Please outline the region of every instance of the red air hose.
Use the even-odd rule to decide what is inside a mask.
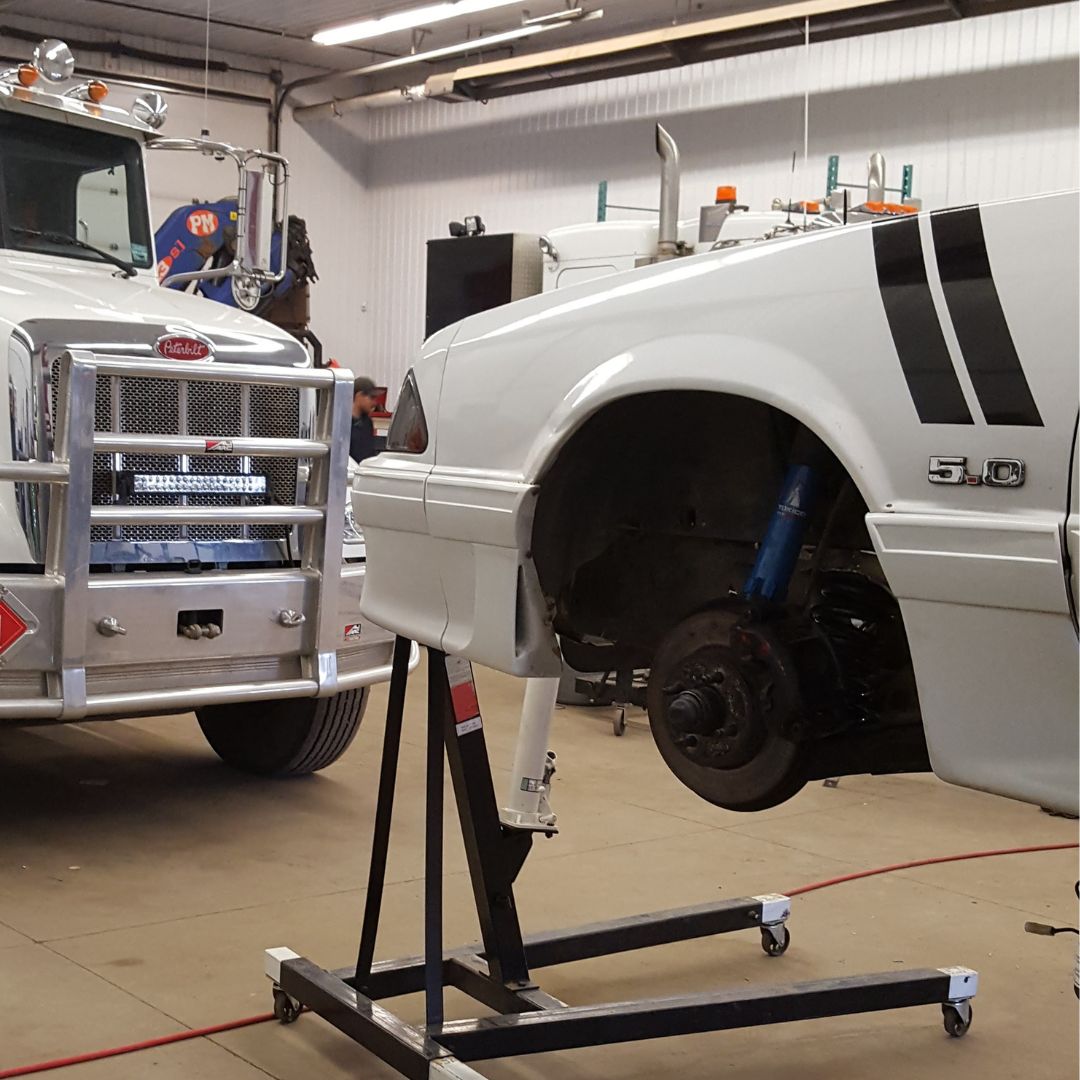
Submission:
[[[1038,845],[981,851],[926,858],[859,871],[809,884],[787,891],[785,895],[793,897],[837,885],[878,875],[925,866],[999,856],[1073,849],[1080,847],[1077,842],[1044,845]],[[0,1080],[4,1074],[0,1073]]]
[[[274,1014],[270,1012],[201,1028],[186,1030],[130,1044],[88,1052],[67,1057],[0,1070],[0,1080],[39,1073],[88,1062],[104,1059],[193,1039],[213,1035],[274,1020]]]
[[[0,1070],[0,1080],[30,1075],[212,1035],[267,1022],[275,1018],[273,1013],[264,1013],[211,1026],[178,1032],[126,1045]],[[1073,849],[1080,847],[1077,842],[1016,847],[973,852],[926,858],[859,871],[812,883],[788,890],[785,895],[793,897],[841,884],[897,871],[931,865],[991,857]]]

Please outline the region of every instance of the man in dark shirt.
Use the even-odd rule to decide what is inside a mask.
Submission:
[[[352,423],[350,441],[350,457],[358,463],[379,453],[371,413],[375,409],[376,401],[374,394],[375,384],[370,378],[361,376],[354,380],[354,392],[352,408]]]

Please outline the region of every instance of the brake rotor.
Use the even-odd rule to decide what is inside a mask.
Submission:
[[[710,803],[730,810],[753,811],[776,805],[793,796],[805,784],[806,751],[794,735],[799,729],[799,695],[796,674],[781,642],[763,628],[740,628],[736,613],[718,610],[697,613],[676,626],[663,639],[654,657],[649,680],[647,700],[651,730],[664,761],[681,782]]]

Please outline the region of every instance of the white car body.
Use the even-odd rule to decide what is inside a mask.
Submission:
[[[949,781],[1063,809],[1077,808],[1077,631],[1067,563],[1076,559],[1076,492],[1068,490],[1077,421],[1078,194],[1067,193],[988,204],[978,208],[995,289],[1040,422],[989,423],[953,326],[935,258],[932,213],[916,218],[928,288],[969,422],[920,422],[886,311],[875,261],[875,223],[679,259],[582,284],[477,315],[432,336],[412,367],[431,437],[421,454],[385,453],[362,465],[354,485],[354,510],[365,531],[369,561],[362,610],[370,618],[402,635],[518,676],[557,676],[560,666],[549,599],[541,590],[531,552],[533,511],[546,475],[575,431],[597,411],[621,399],[671,390],[713,391],[765,402],[802,423],[829,447],[849,473],[869,510],[866,521],[883,572],[902,609],[933,770]],[[928,460],[943,455],[963,456],[975,474],[985,459],[1016,458],[1027,464],[1023,486],[928,483]],[[678,417],[656,417],[671,439],[678,439]]]

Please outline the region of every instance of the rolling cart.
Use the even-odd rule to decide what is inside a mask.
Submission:
[[[467,1062],[676,1035],[933,1004],[941,1006],[947,1032],[955,1037],[967,1032],[978,976],[968,968],[925,969],[824,979],[785,985],[745,986],[670,997],[585,1006],[570,1006],[541,990],[532,973],[547,966],[740,930],[755,930],[767,955],[780,957],[788,947],[789,899],[776,893],[636,916],[522,937],[512,888],[538,829],[512,829],[500,821],[471,667],[467,662],[428,648],[424,952],[413,958],[374,962],[375,946],[382,901],[400,744],[410,642],[396,639],[367,894],[357,958],[344,969],[328,971],[286,948],[267,949],[264,967],[273,984],[274,1011],[282,1022],[294,1021],[304,1007],[317,1014],[411,1080],[482,1080]],[[443,809],[444,756],[449,765],[482,938],[479,945],[446,950],[442,942]],[[445,1020],[442,999],[446,986],[455,987],[495,1012],[492,1016],[460,1021]],[[425,1025],[408,1024],[380,1002],[422,990],[425,996]]]

